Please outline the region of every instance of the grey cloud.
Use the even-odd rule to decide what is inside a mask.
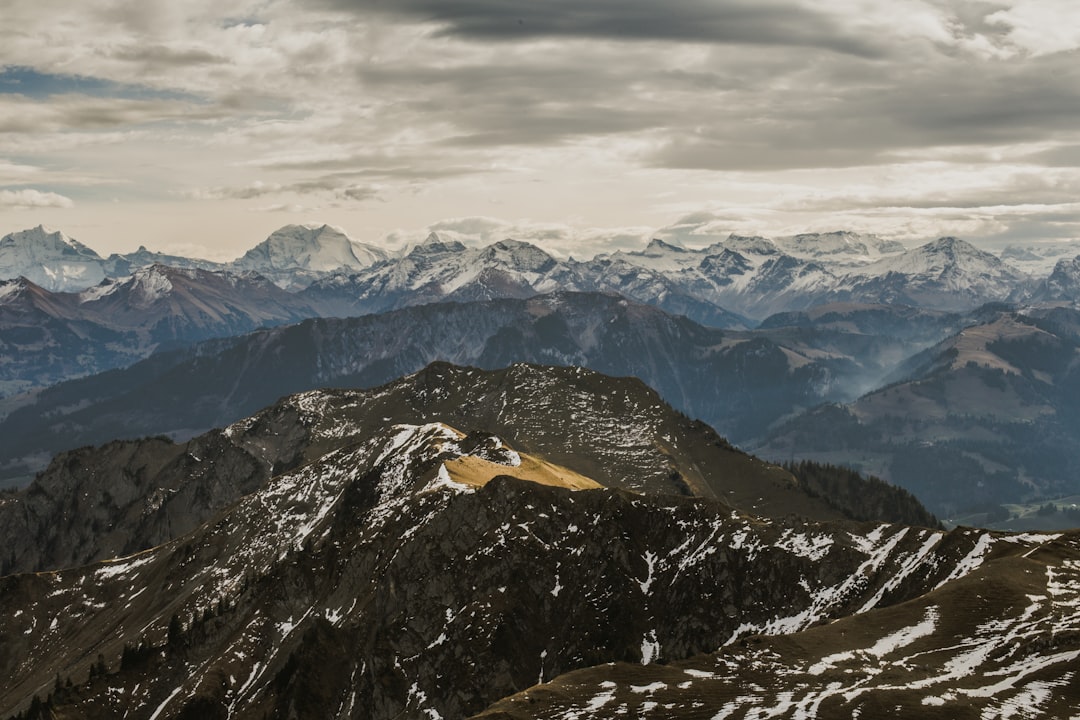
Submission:
[[[176,67],[225,63],[227,59],[223,56],[198,47],[175,47],[158,44],[130,44],[117,49],[110,54],[118,60],[138,62],[153,66]]]
[[[62,208],[71,208],[74,204],[70,198],[54,192],[44,192],[34,189],[24,188],[22,189],[0,189],[0,208],[21,209]]]
[[[786,203],[784,210],[807,210],[817,212],[876,209],[885,210],[950,210],[1032,214],[1049,211],[1051,207],[1065,208],[1070,214],[1073,207],[1080,207],[1080,174],[1020,172],[1010,174],[993,187],[984,183],[971,187],[960,184],[952,188],[914,191],[905,194],[889,192],[889,188],[881,187],[879,192],[860,195],[838,194]],[[1042,208],[1029,211],[1025,206]]]
[[[624,40],[648,40],[723,44],[815,47],[846,54],[874,57],[881,55],[881,46],[840,28],[828,17],[791,2],[691,0],[551,0],[533,3],[509,3],[498,0],[401,0],[391,3],[380,0],[324,0],[337,8],[362,12],[380,12],[443,25],[444,34],[484,40],[509,40],[552,37]]]
[[[1069,56],[992,63],[964,62],[938,57],[908,67],[887,63],[862,80],[836,81],[837,62],[808,68],[801,76],[802,83],[783,93],[745,93],[743,103],[722,107],[710,123],[681,131],[675,126],[645,161],[658,167],[730,170],[772,170],[788,168],[845,167],[896,162],[905,151],[947,146],[992,146],[1073,137],[1080,112],[1080,69]],[[1051,164],[1063,165],[1067,151]]]
[[[412,155],[408,156],[386,156],[367,153],[350,153],[336,157],[308,159],[300,158],[267,158],[250,163],[251,166],[271,170],[312,171],[340,171],[330,174],[342,178],[395,179],[410,181],[422,181],[471,174],[483,169],[477,165],[449,163],[435,164],[430,156]]]
[[[112,98],[98,98],[80,95],[65,95],[52,97],[47,101],[35,101],[16,94],[0,98],[0,133],[39,133],[46,131],[92,130],[137,126],[166,121],[198,122],[216,120],[226,116],[222,110],[210,105],[172,100],[127,100]]]
[[[1080,145],[1074,144],[1059,146],[1051,149],[1032,154],[1022,160],[1050,167],[1080,167]]]
[[[982,240],[987,244],[1001,244],[1034,241],[1080,239],[1080,210],[1072,212],[1032,213],[1012,215],[998,214],[993,218],[1004,227],[1002,231],[985,236]]]
[[[244,186],[223,186],[190,190],[183,193],[186,197],[203,200],[221,200],[226,199],[245,200],[288,193],[300,195],[327,195],[339,200],[360,201],[377,198],[379,193],[377,188],[349,182],[337,177],[326,177],[295,181],[287,183],[271,183],[257,182]]]

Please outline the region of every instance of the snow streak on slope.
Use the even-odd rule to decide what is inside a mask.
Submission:
[[[1002,536],[1003,540],[1028,546],[1028,552],[987,561],[993,568],[961,561],[970,574],[902,605],[853,616],[788,637],[755,638],[714,654],[664,668],[623,666],[578,671],[500,702],[492,710],[523,718],[514,711],[528,709],[528,717],[584,720],[622,716],[652,718],[780,718],[800,720],[866,717],[975,717],[987,719],[1076,717],[1080,692],[1080,537],[1038,536]],[[601,692],[606,697],[602,712],[593,707]]]

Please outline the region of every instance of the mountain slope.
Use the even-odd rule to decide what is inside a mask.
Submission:
[[[0,396],[8,396],[39,387],[94,373],[106,368],[131,364],[144,356],[135,349],[129,349],[130,341],[122,331],[100,324],[96,318],[86,316],[79,307],[78,296],[72,293],[53,293],[24,278],[0,282]]]
[[[0,239],[0,278],[9,279],[24,277],[47,290],[59,292],[77,291],[96,284],[105,278],[104,261],[96,252],[58,231],[51,232],[39,224],[36,228],[7,234]]]
[[[590,367],[605,374],[638,376],[680,410],[703,420],[737,441],[763,432],[776,418],[829,399],[848,399],[836,378],[853,365],[848,358],[799,354],[757,334],[726,333],[614,297],[591,294],[558,294],[528,299],[423,306],[375,316],[340,320],[314,320],[241,338],[211,342],[184,353],[160,354],[133,368],[48,388],[0,423],[0,458],[6,463],[20,456],[120,438],[162,433],[185,434],[232,422],[287,394],[324,386],[373,386],[417,370],[436,359],[494,369],[519,361]]]
[[[1020,299],[1032,303],[1066,302],[1075,303],[1080,299],[1080,256],[1069,259],[1061,259],[1056,262],[1049,276],[1035,285],[1030,291],[1020,293]]]
[[[707,427],[677,414],[637,380],[612,378],[576,368],[548,368],[520,365],[492,372],[435,364],[412,376],[372,390],[313,391],[288,398],[236,424],[175,446],[162,438],[110,443],[100,448],[83,448],[59,455],[26,490],[0,498],[0,538],[6,538],[7,554],[0,558],[0,573],[70,567],[147,548],[190,532],[241,497],[256,490],[274,474],[301,467],[393,423],[419,425],[445,420],[466,433],[494,432],[520,450],[611,487],[642,493],[668,493],[713,498],[765,515],[781,517],[793,513],[822,520],[851,517],[910,518],[928,526],[937,523],[918,504],[888,488],[867,487],[865,495],[878,497],[885,511],[868,516],[849,512],[844,498],[815,498],[787,472],[733,449]]]
[[[988,559],[972,572],[903,604],[854,616],[788,636],[751,637],[711,653],[666,666],[616,665],[579,670],[510,697],[475,717],[490,720],[526,718],[581,718],[640,717],[661,712],[664,718],[751,717],[841,719],[864,717],[1064,718],[1074,716],[1080,696],[1080,677],[1075,673],[1080,652],[1080,538],[1075,532],[1065,537],[1044,536],[1047,541],[1026,553]]]
[[[344,421],[333,408],[352,408],[357,395],[313,393],[293,398],[294,426],[313,440],[298,443],[305,457],[182,538],[123,559],[61,571],[0,577],[0,625],[8,652],[0,656],[0,716],[43,706],[69,716],[242,717],[463,717],[536,682],[598,663],[676,661],[760,634],[792,633],[844,616],[895,607],[940,585],[955,583],[994,558],[1030,554],[1053,537],[1005,537],[969,530],[944,532],[898,526],[770,520],[745,515],[716,500],[605,489],[575,491],[538,484],[520,448],[488,432],[458,433],[448,421],[363,427]],[[485,380],[474,371],[440,368],[427,382],[412,382],[411,395],[434,411],[444,400],[464,419],[481,417],[454,396]],[[607,425],[586,440],[551,419],[549,407],[508,403],[507,428],[540,428],[579,444],[587,455],[594,437],[620,447],[627,435]],[[455,467],[461,462],[500,464],[506,472],[477,487],[458,482]],[[506,387],[529,387],[529,377],[552,377],[550,369],[516,368],[501,379]],[[256,430],[265,417],[236,425],[225,436],[259,441],[280,435]],[[561,400],[581,371],[565,369],[547,394]],[[625,423],[638,416],[628,404],[610,411]],[[372,393],[367,401],[381,403],[391,388]],[[609,385],[600,396],[618,399]]]
[[[0,284],[0,390],[4,395],[134,363],[158,349],[187,344],[212,337],[235,335],[261,327],[300,320],[316,313],[309,305],[258,276],[150,265],[121,280],[107,280],[80,293],[53,293],[23,278]]]
[[[499,298],[522,298],[557,290],[583,290],[584,284],[571,268],[532,244],[510,240],[497,242],[483,248],[468,248],[460,242],[443,240],[434,232],[426,240],[401,257],[350,275],[340,274],[315,283],[303,292],[304,296],[325,309],[325,314],[354,315],[383,312],[404,307],[447,300],[472,301]]]
[[[374,264],[389,257],[384,250],[352,240],[341,229],[326,225],[287,225],[277,230],[228,266],[235,271],[254,271],[272,280],[285,289],[300,290],[319,277],[330,273],[355,271]]]
[[[1060,308],[1033,316],[1003,310],[910,359],[897,370],[893,382],[844,406],[825,406],[773,428],[763,441],[750,444],[762,456],[778,458],[805,457],[819,461],[842,462],[906,487],[943,516],[1009,502],[1067,495],[1077,491],[1076,471],[1080,466],[1080,446],[1076,439],[1080,430],[1080,317],[1075,310]]]
[[[969,310],[989,302],[1005,300],[1027,279],[1025,275],[1009,266],[999,258],[957,238],[943,237],[895,257],[887,258],[858,270],[845,277],[838,289],[837,297],[858,301],[908,305],[951,311]]]

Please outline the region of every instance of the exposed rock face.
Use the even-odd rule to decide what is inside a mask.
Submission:
[[[834,618],[892,607],[966,576],[990,558],[1021,555],[1054,540],[1043,536],[998,539],[987,532],[766,519],[745,515],[718,500],[612,489],[578,491],[536,484],[521,444],[504,442],[499,433],[462,433],[443,422],[387,424],[371,431],[336,412],[358,403],[377,413],[396,387],[368,396],[309,393],[222,434],[250,452],[276,444],[273,426],[290,414],[302,429],[295,464],[181,538],[128,558],[55,572],[13,575],[0,579],[0,624],[7,653],[0,656],[0,715],[30,709],[35,695],[61,714],[88,717],[133,713],[158,718],[195,716],[464,717],[510,694],[570,670],[614,661],[646,664],[678,660],[762,633],[794,633]],[[584,454],[615,478],[634,464],[649,478],[648,449],[658,438],[638,435],[633,423],[649,408],[618,407],[630,430],[606,427],[585,438],[573,424],[578,405],[570,398],[570,414],[554,424],[541,406],[533,426],[527,403],[500,417],[527,437],[542,423],[569,440],[562,461]],[[451,385],[444,367],[406,394],[432,411],[448,396],[484,379],[468,369]],[[477,488],[459,466],[471,463],[501,465],[506,471]],[[524,387],[546,374],[524,368],[502,378],[508,386]],[[458,405],[462,418],[488,418],[483,408]],[[646,454],[603,454],[600,441],[612,448],[638,448]],[[618,384],[603,394],[620,404]],[[775,491],[758,481],[763,498]],[[689,439],[668,435],[674,447]]]
[[[1070,718],[1080,697],[1080,681],[1075,670],[1080,651],[1077,631],[1080,620],[1080,538],[1074,533],[1067,536],[1043,536],[1046,541],[1022,554],[1011,553],[988,560],[968,574],[905,603],[849,617],[790,636],[750,636],[711,653],[668,665],[617,664],[580,670],[516,694],[475,717],[488,720],[633,717],[660,711],[666,718],[745,717],[813,718],[835,720],[858,717],[1002,717]]]
[[[677,414],[637,380],[611,378],[573,368],[548,368],[520,365],[490,373],[438,363],[411,377],[368,391],[315,391],[288,398],[244,421],[178,445],[161,438],[111,443],[100,448],[84,448],[61,454],[29,488],[0,500],[0,537],[6,538],[7,549],[0,570],[25,572],[76,566],[149,548],[190,532],[235,501],[261,487],[271,476],[308,463],[395,423],[449,422],[464,432],[492,431],[518,447],[613,488],[714,498],[763,515],[782,517],[792,513],[819,519],[867,516],[850,513],[843,497],[821,497],[796,482],[788,472],[733,449],[706,426]],[[892,488],[864,488],[888,508],[874,518],[916,517],[929,526],[937,522],[915,502]]]

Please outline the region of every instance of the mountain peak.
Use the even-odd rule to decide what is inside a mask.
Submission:
[[[69,249],[75,253],[96,259],[101,259],[99,255],[91,249],[60,231],[40,224],[32,228],[11,233],[0,239],[0,245],[7,246],[19,245],[26,246],[36,246],[41,249],[62,252]]]
[[[946,252],[955,253],[980,254],[984,252],[969,242],[954,236],[944,236],[923,245],[921,249],[931,252]]]
[[[42,225],[25,230],[11,233],[0,239],[0,278],[11,278],[24,276],[49,291],[78,291],[97,284],[105,277],[104,260],[96,252],[59,231],[51,231]]]
[[[675,253],[684,253],[688,251],[684,248],[667,242],[658,238],[653,238],[648,244],[644,252],[646,256],[657,256],[662,254]]]
[[[465,245],[459,241],[445,241],[433,230],[424,241],[411,249],[408,254],[412,256],[460,252],[466,249]]]
[[[263,241],[250,250],[233,264],[238,270],[252,270],[265,275],[279,284],[292,285],[297,273],[315,275],[361,270],[387,257],[387,253],[381,249],[359,243],[351,239],[342,229],[332,225],[311,223],[286,225],[273,232]]]
[[[740,253],[747,253],[759,255],[773,255],[778,253],[779,249],[775,242],[762,236],[744,236],[733,233],[718,247]]]

